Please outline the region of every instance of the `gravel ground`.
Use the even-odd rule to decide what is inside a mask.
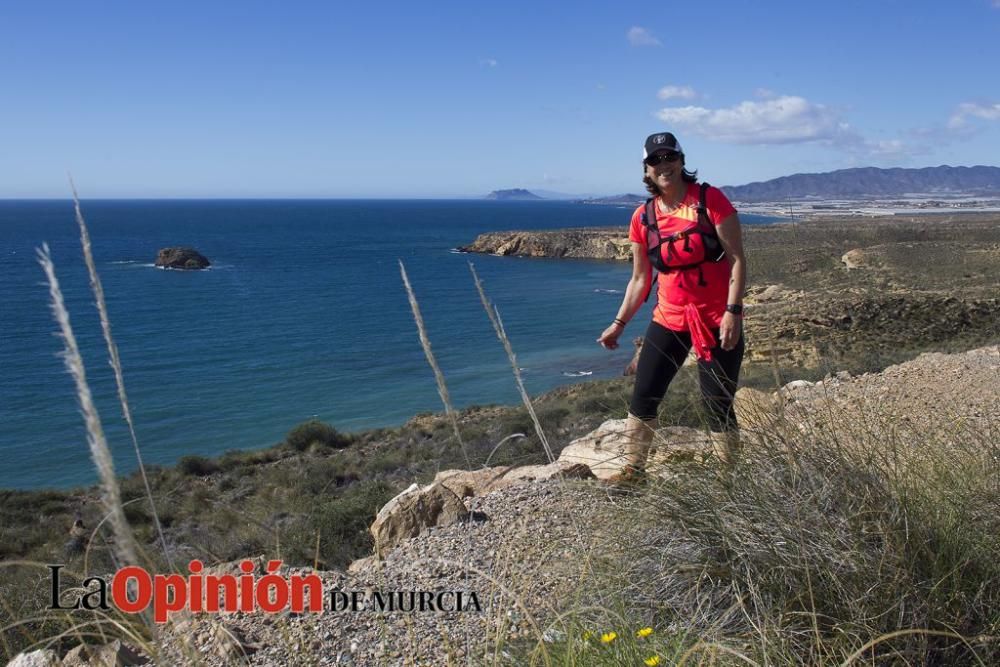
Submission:
[[[554,480],[502,490],[467,502],[475,520],[431,530],[396,547],[381,564],[363,560],[355,573],[321,572],[325,591],[462,591],[475,593],[482,611],[390,613],[368,611],[272,616],[264,614],[230,614],[222,617],[223,624],[256,650],[249,656],[252,665],[433,665],[507,662],[504,649],[512,641],[537,641],[559,610],[590,600],[593,565],[610,554],[600,526],[618,526],[615,517],[637,500],[609,494],[592,484]],[[191,639],[202,657],[212,643],[212,620],[201,615],[183,625],[180,634]],[[208,664],[222,664],[238,653],[234,648],[208,660]]]

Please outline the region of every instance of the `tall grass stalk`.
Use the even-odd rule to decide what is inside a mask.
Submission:
[[[64,345],[62,356],[67,369],[74,380],[81,409],[86,425],[88,443],[92,457],[99,474],[102,492],[102,499],[109,516],[115,538],[114,550],[123,564],[138,564],[137,548],[123,511],[119,487],[115,474],[112,458],[87,380],[83,361],[73,331],[47,243],[37,251],[38,260],[48,280],[52,312],[59,326]]]
[[[155,505],[152,492],[143,462],[125,387],[119,352],[111,331],[111,326],[102,284],[96,269],[91,246],[89,232],[83,216],[77,191],[71,177],[70,184],[72,189],[76,221],[80,230],[81,244],[90,280],[90,285],[95,297],[96,306],[98,310],[104,338],[108,349],[109,361],[114,371],[119,399],[123,416],[127,424],[154,524],[167,562],[171,570],[175,569],[165,538],[160,520]]]
[[[484,289],[473,264],[469,262],[469,267],[482,303],[498,337],[502,343],[512,367],[517,387],[522,400],[531,418],[540,441],[550,462],[555,461],[555,457],[549,444],[524,385],[514,351],[502,323],[499,312],[486,296]]]
[[[399,260],[401,275],[417,328],[421,345],[434,374],[437,385],[438,392],[454,430],[454,434],[460,446],[468,468],[471,469],[471,460],[459,430],[456,410],[453,407],[443,374],[433,353],[416,297],[410,282],[402,260]]]

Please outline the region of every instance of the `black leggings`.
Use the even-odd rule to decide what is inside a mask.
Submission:
[[[629,411],[633,415],[645,420],[657,417],[658,407],[669,385],[686,358],[692,345],[690,333],[672,331],[655,322],[651,322],[647,330],[637,365],[636,379]],[[744,351],[744,339],[742,333],[734,349],[724,351],[718,343],[712,350],[712,362],[698,361],[699,382],[705,407],[708,412],[709,426],[712,431],[735,430],[737,425],[733,402]],[[719,331],[715,328],[713,335],[720,341]]]

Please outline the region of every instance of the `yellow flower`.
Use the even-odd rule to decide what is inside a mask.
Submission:
[[[587,630],[582,633],[582,638],[585,642],[593,637],[593,633],[591,631]]]
[[[601,635],[601,643],[608,644],[614,641],[618,636],[616,632],[612,631]]]
[[[650,667],[654,667],[660,664],[660,658],[657,654],[644,660],[644,664]]]
[[[653,633],[653,629],[650,627],[644,627],[636,632],[636,635],[641,638],[649,636]]]

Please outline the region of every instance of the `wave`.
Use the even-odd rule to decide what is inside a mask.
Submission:
[[[158,266],[152,263],[146,263],[139,266],[150,267],[162,270],[194,273],[229,270],[236,268],[236,265],[213,264],[202,269],[192,270]]]
[[[225,267],[211,266],[201,269],[192,270],[188,269],[183,269],[171,267],[157,266],[154,264],[144,264],[141,266],[152,267],[160,270],[169,271],[173,271],[195,273],[216,270]]]
[[[561,374],[566,377],[581,377],[593,375],[593,371],[565,371]]]
[[[622,294],[624,290],[615,289],[595,288],[594,291],[595,293],[608,294]]]

